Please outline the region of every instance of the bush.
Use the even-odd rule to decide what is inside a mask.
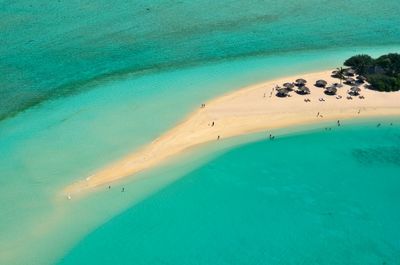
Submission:
[[[344,63],[345,66],[351,67],[359,74],[364,74],[366,73],[368,68],[374,65],[374,60],[371,56],[367,55],[356,55],[346,60]]]
[[[375,64],[383,68],[388,75],[395,76],[400,74],[400,54],[394,53],[389,53],[391,54],[384,55],[375,60]]]
[[[366,77],[371,86],[371,89],[381,91],[396,91],[400,90],[400,54],[396,53],[389,53],[389,54],[378,57],[380,58],[374,59],[368,55],[363,54],[354,56],[348,59],[344,63],[344,65],[353,68],[357,73]]]
[[[372,75],[368,75],[367,79],[371,86],[371,89],[380,91],[384,91],[388,92],[392,91],[396,91],[400,90],[400,78],[398,77],[394,77],[381,74],[374,74]]]

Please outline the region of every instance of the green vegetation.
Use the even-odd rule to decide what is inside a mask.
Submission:
[[[336,69],[336,75],[339,79],[340,80],[340,84],[342,84],[342,80],[345,79],[345,69],[342,67],[340,67]]]
[[[400,79],[398,76],[397,78],[382,74],[371,74],[373,75],[368,75],[367,79],[370,84],[372,89],[380,91],[395,91],[400,90]]]
[[[357,55],[347,59],[344,63],[344,65],[347,66],[352,67],[357,73],[362,75],[367,73],[368,68],[372,66],[374,62],[374,59],[368,55]]]
[[[353,68],[357,74],[365,76],[370,84],[372,89],[380,91],[396,91],[400,90],[400,54],[396,53],[391,53],[386,55],[380,56],[379,58],[375,59],[368,55],[357,55],[350,58],[345,61],[343,65]]]

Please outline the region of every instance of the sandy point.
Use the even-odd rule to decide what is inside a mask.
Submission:
[[[316,81],[322,79],[327,81],[329,85],[339,80],[331,77],[331,71],[324,71],[296,76],[287,77],[250,86],[222,96],[208,102],[199,102],[199,109],[190,114],[182,123],[137,151],[95,172],[88,177],[69,186],[64,189],[64,194],[73,194],[86,191],[121,179],[130,176],[134,179],[137,173],[155,166],[180,153],[192,147],[211,141],[218,143],[219,140],[245,134],[292,126],[331,121],[334,125],[337,120],[350,119],[361,117],[385,116],[400,115],[400,92],[379,92],[367,89],[361,86],[361,98],[357,96],[347,97],[350,86],[346,85],[338,89],[336,95],[326,95],[324,89],[314,86]],[[306,85],[310,90],[310,94],[302,95],[294,91],[289,93],[290,97],[277,97],[275,87],[286,82],[293,82],[300,77],[308,81]]]

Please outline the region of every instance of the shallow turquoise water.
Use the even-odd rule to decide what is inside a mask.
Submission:
[[[0,82],[0,119],[4,118],[49,99],[72,94],[90,89],[87,82],[96,83],[98,79],[122,75],[127,72],[156,71],[163,69],[175,69],[186,65],[199,64],[253,55],[275,55],[282,52],[331,48],[399,44],[400,2],[396,0],[373,1],[357,0],[348,1],[292,0],[281,1],[263,0],[241,1],[232,0],[216,1],[207,0],[187,1],[138,0],[134,1],[116,0],[112,2],[101,0],[44,1],[40,0],[20,1],[0,0],[0,71],[2,75]]]
[[[173,126],[203,102],[212,97],[243,86],[284,75],[320,70],[334,67],[345,58],[356,52],[366,52],[376,54],[399,50],[397,46],[395,47],[351,48],[343,50],[331,50],[289,53],[282,55],[250,58],[166,72],[150,74],[139,78],[134,76],[121,80],[116,80],[98,84],[97,88],[75,96],[49,101],[37,108],[31,109],[13,118],[0,122],[0,200],[6,202],[0,208],[0,263],[13,264],[29,264],[30,260],[35,259],[41,264],[47,264],[61,255],[84,235],[116,214],[131,206],[147,195],[181,175],[177,169],[187,170],[184,164],[171,169],[171,178],[162,178],[158,173],[150,172],[148,176],[150,180],[142,184],[130,183],[130,189],[135,189],[136,193],[121,199],[101,193],[82,200],[70,202],[58,197],[58,192],[65,186],[76,180],[81,180],[99,168],[111,162],[151,141]],[[193,166],[206,162],[212,151],[209,150],[204,160],[193,162]]]
[[[277,3],[270,1],[133,1],[51,1],[14,1],[0,0],[0,201],[0,263],[9,265],[52,264],[94,229],[192,170],[206,163],[220,152],[238,143],[234,140],[221,150],[209,145],[198,154],[142,174],[140,181],[119,183],[113,192],[99,192],[82,199],[69,201],[57,194],[63,187],[151,141],[173,126],[207,99],[252,84],[274,78],[337,67],[346,58],[356,53],[369,53],[375,56],[385,53],[400,51],[399,1],[286,1]],[[122,184],[131,192],[120,198],[118,190]],[[1,121],[12,114],[18,115]],[[244,137],[245,142],[254,138]]]
[[[58,265],[81,264],[388,264],[397,264],[400,259],[400,192],[400,122],[391,127],[387,121],[378,129],[375,122],[361,125],[350,125],[328,131],[321,129],[311,132],[279,137],[274,141],[264,140],[234,148],[187,174],[177,181],[106,223],[84,238]]]

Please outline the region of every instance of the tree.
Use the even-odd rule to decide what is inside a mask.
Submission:
[[[400,90],[400,54],[396,53],[388,53],[390,54],[383,55],[376,59],[371,58],[369,55],[363,55],[363,54],[354,56],[348,59],[344,63],[344,65],[351,67],[359,74],[364,75],[369,83],[371,89],[381,91],[396,91]],[[343,68],[337,68],[337,72],[336,76],[343,80],[344,74]]]
[[[362,75],[366,74],[367,71],[369,67],[370,67],[374,64],[374,60],[371,56],[363,54],[359,55],[357,55],[350,58],[345,61],[344,64],[346,66],[352,67],[357,73]]]
[[[396,91],[400,90],[400,79],[399,77],[395,77],[389,76],[382,74],[374,74],[368,76],[368,81],[371,85],[371,89],[380,91],[384,91],[388,92],[392,91]]]
[[[345,69],[342,68],[344,67],[339,67],[335,70],[337,70],[337,74],[336,75],[339,79],[340,80],[340,84],[342,84],[342,80],[345,79]]]
[[[395,53],[391,53],[386,55],[381,56],[377,59],[376,60],[376,65],[377,65],[383,68],[388,75],[395,76],[400,74],[400,54]]]

